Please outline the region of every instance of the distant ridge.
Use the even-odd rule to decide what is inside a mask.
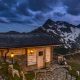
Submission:
[[[1,32],[0,34],[28,34],[26,32],[22,32],[14,31],[10,31],[8,32]]]

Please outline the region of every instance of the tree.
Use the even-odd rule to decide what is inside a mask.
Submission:
[[[59,54],[63,54],[63,55],[68,53],[69,51],[69,49],[67,49],[62,46],[55,48],[54,52]]]
[[[1,51],[0,49],[1,54],[1,58],[6,62],[8,51],[9,53],[9,49],[4,50],[6,49],[2,49]]]

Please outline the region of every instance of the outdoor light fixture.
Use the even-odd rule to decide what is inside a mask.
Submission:
[[[33,53],[35,51],[32,50],[29,52]]]
[[[33,54],[35,52],[32,50],[31,49],[30,54]]]
[[[14,53],[11,53],[12,65],[13,63]]]
[[[12,54],[11,52],[11,58],[15,57],[14,56],[13,52]]]

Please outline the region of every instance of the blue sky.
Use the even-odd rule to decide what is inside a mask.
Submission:
[[[27,32],[32,30],[42,25],[46,20],[50,18],[51,19],[55,21],[65,21],[73,24],[76,25],[80,24],[80,0],[0,0],[0,32],[4,32],[13,30],[16,31],[23,32]]]

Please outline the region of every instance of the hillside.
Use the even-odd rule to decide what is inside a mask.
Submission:
[[[77,80],[80,80],[80,74],[78,77],[77,75],[77,71],[79,71],[80,73],[80,53],[75,53],[77,54],[73,54],[66,56],[67,61],[70,66],[71,66],[71,70],[69,70],[69,73],[77,78]]]

